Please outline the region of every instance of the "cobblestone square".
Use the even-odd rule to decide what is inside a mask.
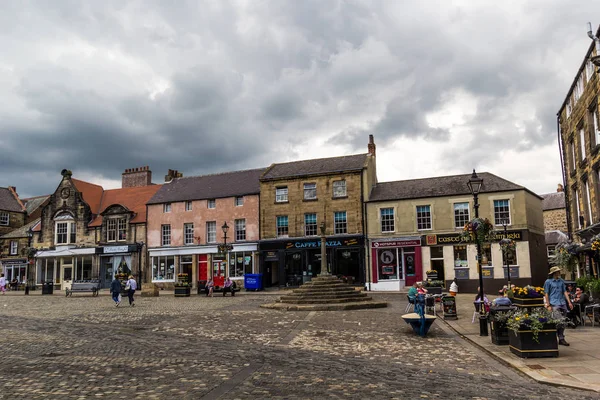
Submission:
[[[109,296],[92,297],[78,294],[73,297],[8,294],[0,298],[3,358],[0,367],[0,398],[44,399],[49,398],[71,399],[88,398],[126,399],[251,399],[329,398],[410,399],[418,398],[473,399],[596,398],[594,394],[539,384],[496,362],[460,338],[440,321],[436,322],[427,338],[419,338],[400,318],[405,306],[400,295],[376,294],[376,299],[389,301],[390,306],[384,309],[338,312],[284,312],[258,308],[261,303],[273,301],[274,297],[262,294],[241,293],[233,298],[195,296],[180,299],[166,294],[156,298],[137,297],[135,308],[114,306]]]

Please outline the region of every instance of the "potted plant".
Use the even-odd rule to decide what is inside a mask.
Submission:
[[[511,352],[516,355],[523,358],[558,357],[558,344],[556,332],[556,325],[566,322],[564,317],[557,318],[551,311],[544,308],[535,308],[530,312],[522,309],[511,312],[506,321],[506,325],[509,331],[509,343]]]
[[[544,307],[544,295],[545,293],[543,287],[536,287],[528,285],[524,287],[515,287],[512,292],[513,292],[513,296],[512,301],[514,305],[520,308],[523,308],[529,311],[534,307]]]
[[[436,280],[438,277],[438,272],[435,270],[430,270],[426,271],[427,280]]]
[[[508,345],[509,343],[508,327],[507,327],[506,323],[511,314],[511,312],[516,310],[516,307],[510,306],[494,306],[490,308],[490,315],[491,335],[492,343],[498,345]]]
[[[461,237],[462,240],[468,242],[485,242],[490,241],[490,236],[492,235],[494,228],[493,224],[487,219],[478,218],[474,218],[465,225],[462,232]]]
[[[174,297],[190,297],[191,285],[189,282],[189,277],[187,273],[179,273],[177,276],[177,280],[174,285]]]
[[[440,280],[431,280],[433,281],[428,281],[424,282],[424,285],[427,290],[429,294],[442,294],[442,289],[444,285],[444,282]]]
[[[581,244],[564,242],[557,245],[553,256],[550,260],[551,265],[560,267],[562,269],[568,271],[573,274],[578,267],[579,261],[577,252]],[[597,235],[592,238],[592,250],[600,249],[600,240]]]

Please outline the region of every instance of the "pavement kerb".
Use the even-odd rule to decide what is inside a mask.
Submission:
[[[514,364],[513,360],[509,360],[489,350],[475,341],[466,336],[453,326],[441,316],[439,316],[440,312],[436,310],[436,315],[438,315],[438,319],[442,320],[445,324],[448,327],[458,334],[463,339],[467,341],[486,353],[502,364],[509,367],[518,372],[526,375],[538,382],[557,387],[565,387],[587,391],[595,393],[600,393],[600,390],[594,388],[586,387],[580,381],[578,385],[560,382],[556,382],[548,379],[530,368],[524,368]]]

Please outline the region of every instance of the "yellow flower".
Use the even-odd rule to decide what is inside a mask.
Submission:
[[[518,321],[520,320],[520,317],[515,317],[515,320]]]

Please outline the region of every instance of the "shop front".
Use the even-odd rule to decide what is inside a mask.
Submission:
[[[94,267],[96,258],[96,254],[101,248],[78,248],[67,246],[57,246],[56,250],[41,250],[37,252],[35,256],[36,262],[36,283],[39,284],[52,282],[56,290],[61,290],[70,289],[71,285],[74,280],[83,280],[98,279],[98,268]]]
[[[321,238],[301,239],[287,239],[260,241],[261,264],[260,270],[263,275],[263,283],[265,287],[276,286],[282,287],[287,286],[298,286],[309,281],[321,273]],[[348,283],[355,284],[364,284],[364,239],[362,235],[347,235],[326,237],[326,259],[328,272],[341,278]]]
[[[28,274],[28,260],[25,258],[9,258],[0,260],[0,264],[2,265],[2,271],[6,279],[7,284],[16,283],[19,285],[24,285],[26,282]]]
[[[134,243],[129,245],[113,246],[105,246],[100,248],[100,271],[99,275],[102,288],[109,288],[116,273],[131,274],[138,276],[139,282],[139,276],[142,269],[141,263],[141,256],[139,252],[140,247]]]
[[[421,264],[421,240],[420,236],[377,239],[370,240],[372,279],[370,290],[377,291],[398,291],[419,281],[423,280],[423,273]]]

